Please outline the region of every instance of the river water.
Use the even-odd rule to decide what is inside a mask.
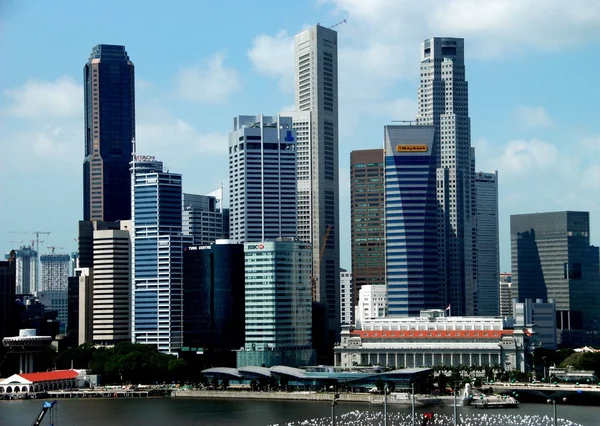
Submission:
[[[231,425],[262,426],[278,424],[282,426],[289,423],[298,424],[305,420],[328,418],[331,414],[330,403],[318,402],[234,400],[175,399],[167,398],[148,398],[144,399],[58,399],[57,409],[54,426],[97,426],[120,425],[134,426],[165,425],[187,426],[196,425]],[[552,406],[541,404],[521,404],[518,409],[497,410],[489,409],[484,411],[469,407],[458,407],[459,412],[465,419],[483,415],[494,416],[522,416],[525,421],[514,423],[515,417],[509,423],[524,426],[551,425]],[[0,425],[25,426],[32,424],[41,408],[42,400],[22,400],[20,401],[0,401]],[[559,417],[584,426],[600,425],[600,407],[561,405],[557,406]],[[345,418],[361,415],[363,419],[374,416],[382,410],[382,406],[362,403],[342,403],[335,406],[336,417],[348,413]],[[452,415],[452,407],[417,409],[418,414],[433,410],[438,416]],[[391,419],[410,412],[410,407],[388,406]],[[351,422],[340,417],[336,426],[347,424],[360,425],[376,424],[381,425],[382,421],[371,422],[364,420]],[[528,417],[533,415],[548,416],[543,422]],[[330,424],[328,419],[307,424]],[[47,426],[50,420],[46,417],[42,424]],[[401,424],[390,420],[389,426]],[[567,424],[559,421],[559,425]]]

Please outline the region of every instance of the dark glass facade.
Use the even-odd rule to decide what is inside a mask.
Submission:
[[[600,313],[597,308],[600,298],[599,247],[590,246],[589,212],[564,211],[559,212],[511,215],[512,296],[520,302],[530,299],[552,299],[556,302],[557,328],[565,330],[599,330]]]
[[[88,62],[84,67],[84,107],[85,157],[83,167],[84,187],[84,220],[98,220],[111,221],[131,219],[131,190],[129,164],[134,149],[135,125],[134,67],[128,56],[124,46],[98,45],[93,48]]]
[[[385,284],[385,229],[384,154],[383,149],[352,151],[350,155],[351,203],[352,278],[353,288],[353,306],[357,305],[360,288],[364,285],[376,285]]]
[[[184,346],[190,348],[202,348],[206,354],[222,353],[223,361],[235,364],[235,355],[226,353],[243,347],[245,327],[244,244],[223,244],[217,243],[210,246],[192,246],[184,250],[183,284],[184,290],[183,336]]]

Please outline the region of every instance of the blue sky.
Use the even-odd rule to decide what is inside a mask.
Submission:
[[[78,1],[0,0],[0,52],[3,64],[0,79],[0,248],[11,249],[10,240],[30,240],[30,235],[12,235],[10,231],[50,231],[41,247],[58,246],[69,252],[76,249],[77,222],[82,216],[83,111],[82,69],[94,44],[124,44],[136,68],[137,152],[161,158],[172,171],[182,173],[186,192],[208,193],[227,181],[227,135],[236,114],[274,114],[293,106],[293,35],[311,24],[332,25],[346,18],[348,23],[339,25],[340,154],[342,267],[350,268],[349,221],[349,151],[382,146],[383,126],[391,121],[415,118],[420,41],[436,35],[466,38],[466,73],[469,84],[472,143],[476,148],[477,170],[498,170],[500,181],[501,270],[510,271],[509,215],[570,209],[591,211],[592,242],[600,244],[600,125],[598,102],[600,95],[600,2],[593,0],[564,1],[546,0],[490,0],[404,1],[400,0],[194,1],[173,1],[155,6],[153,2],[125,1],[82,2]]]

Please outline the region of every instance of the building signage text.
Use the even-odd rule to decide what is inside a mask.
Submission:
[[[418,145],[397,145],[396,147],[396,151],[399,152],[427,152],[428,150],[428,146],[424,144],[420,144]]]

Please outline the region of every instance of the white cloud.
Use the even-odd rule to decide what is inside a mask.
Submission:
[[[514,114],[515,119],[519,122],[523,124],[528,127],[545,127],[550,126],[554,123],[543,107],[539,106],[532,107],[528,106],[520,106],[515,109]]]
[[[279,79],[281,88],[285,92],[293,92],[293,73],[294,65],[293,60],[294,42],[293,37],[288,35],[286,31],[280,31],[276,36],[270,36],[265,34],[261,34],[254,38],[252,45],[247,54],[254,68],[261,73]]]
[[[240,89],[240,77],[238,71],[231,67],[227,67],[224,63],[225,55],[218,53],[199,64],[180,70],[176,77],[177,94],[184,99],[197,102],[212,103],[220,103],[225,102],[234,93]]]
[[[549,143],[536,139],[530,140],[512,140],[507,143],[499,160],[499,166],[500,168],[514,174],[525,174],[537,169],[548,169],[555,165],[558,157],[558,152],[556,147]]]
[[[6,90],[3,94],[9,99],[10,105],[2,112],[18,118],[37,119],[43,119],[47,118],[58,119],[74,119],[81,118],[83,114],[82,110],[83,100],[83,87],[72,78],[67,76],[63,76],[54,81],[36,80],[29,80],[21,86],[17,88]]]

